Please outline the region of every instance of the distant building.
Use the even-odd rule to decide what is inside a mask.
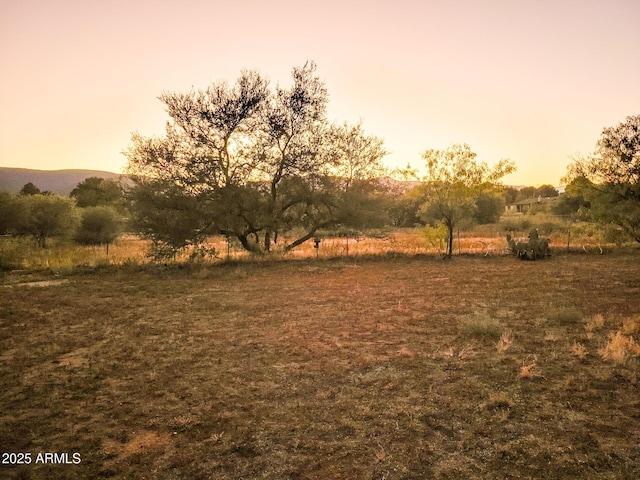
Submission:
[[[528,212],[532,205],[539,205],[548,203],[553,201],[559,197],[545,197],[539,196],[536,198],[530,198],[518,201],[508,205],[506,205],[505,210],[508,213],[524,213]]]

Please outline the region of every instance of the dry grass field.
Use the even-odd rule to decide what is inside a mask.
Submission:
[[[110,245],[108,256],[104,246],[83,246],[65,240],[54,238],[49,241],[48,248],[42,250],[31,238],[0,238],[0,271],[23,270],[49,270],[55,273],[67,274],[79,267],[92,269],[109,265],[136,266],[153,262],[149,257],[151,242],[132,235],[124,235]],[[287,239],[282,239],[272,247],[271,257],[285,259],[324,258],[390,255],[437,255],[444,252],[444,241],[439,245],[428,240],[422,228],[405,228],[381,232],[376,236],[362,234],[351,238],[325,236],[320,234],[321,242],[319,250],[315,250],[313,241],[309,241],[285,254],[284,249]],[[505,236],[507,231],[499,224],[478,226],[454,239],[454,253],[492,256],[509,255]],[[207,257],[202,263],[218,264],[230,260],[253,261],[252,254],[243,249],[237,241],[229,243],[221,235],[208,238],[203,246],[216,252],[215,257]],[[595,235],[577,234],[573,232],[571,239],[570,251],[595,254],[605,251],[640,251],[636,245],[614,245]],[[567,232],[561,229],[550,235],[552,249],[556,252],[567,252]],[[187,249],[175,255],[178,263],[189,262],[191,250]],[[526,238],[528,231],[516,230],[511,232],[515,238]]]
[[[39,479],[129,478],[134,479],[559,479],[640,479],[640,309],[640,256],[610,255],[559,255],[543,261],[521,262],[509,256],[460,256],[445,262],[433,256],[289,261],[193,266],[121,266],[51,278],[41,274],[4,274],[0,291],[0,445],[3,453],[31,453],[32,464],[19,466],[0,464],[0,478]],[[38,453],[80,454],[79,464],[35,463]]]

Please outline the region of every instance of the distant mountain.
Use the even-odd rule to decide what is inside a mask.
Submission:
[[[55,194],[66,196],[81,182],[87,178],[92,177],[96,177],[108,179],[119,180],[121,175],[111,172],[92,170],[77,169],[55,170],[37,170],[29,169],[0,167],[0,189],[8,192],[14,194],[18,193],[24,185],[30,182],[43,191],[50,191]]]
[[[104,171],[79,169],[51,170],[40,170],[17,168],[0,167],[0,189],[16,195],[25,184],[31,182],[42,191],[50,191],[56,194],[66,196],[82,181],[90,177],[95,177],[118,180],[124,176],[116,173]],[[384,177],[380,179],[382,185],[404,191],[422,183],[418,181],[408,181],[396,180],[389,177]],[[560,193],[564,193],[564,187],[557,187]],[[510,186],[519,190],[524,186]]]

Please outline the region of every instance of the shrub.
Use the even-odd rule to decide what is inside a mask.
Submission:
[[[528,219],[520,217],[512,218],[514,217],[508,217],[501,220],[500,223],[502,230],[506,232],[511,232],[528,231],[531,227],[531,223]]]
[[[582,320],[582,315],[576,308],[572,307],[563,307],[561,308],[553,309],[547,313],[547,317],[549,321],[555,324],[562,325],[572,325],[577,323]]]
[[[45,248],[47,240],[54,236],[66,236],[71,234],[77,226],[77,217],[73,203],[68,199],[47,195],[36,194],[18,197],[17,201],[21,214],[21,218],[17,219],[16,231],[20,234],[29,234],[33,236],[40,247]]]
[[[543,222],[538,225],[538,233],[546,235],[550,235],[559,231],[562,231],[563,229],[562,225],[553,222],[547,221],[548,222]]]
[[[17,239],[9,238],[0,238],[0,270],[14,270],[23,268],[23,248],[19,245],[19,241]]]
[[[459,324],[462,334],[466,336],[477,338],[489,338],[497,340],[501,337],[501,328],[499,323],[495,320],[485,315],[476,315],[462,319]]]
[[[107,256],[108,254],[109,245],[117,238],[121,231],[122,227],[122,220],[116,211],[112,207],[99,206],[85,208],[82,213],[82,217],[80,226],[76,233],[75,238],[76,242],[85,245],[106,245]]]

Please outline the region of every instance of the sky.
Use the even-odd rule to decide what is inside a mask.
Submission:
[[[269,78],[272,85],[290,86],[291,69],[313,59],[330,95],[328,118],[339,123],[362,121],[366,132],[384,139],[386,167],[423,166],[421,155],[426,149],[442,149],[457,143],[468,143],[480,160],[491,165],[504,158],[514,161],[518,170],[503,180],[512,185],[560,184],[573,155],[592,152],[603,128],[623,122],[627,116],[640,114],[640,2],[636,0],[425,0],[421,1],[299,0],[122,0],[0,0],[0,166],[51,170],[79,168],[123,172],[127,161],[122,153],[129,146],[133,131],[145,136],[162,135],[168,117],[158,96],[165,91],[186,92],[222,80],[234,83],[242,69],[255,69]]]

